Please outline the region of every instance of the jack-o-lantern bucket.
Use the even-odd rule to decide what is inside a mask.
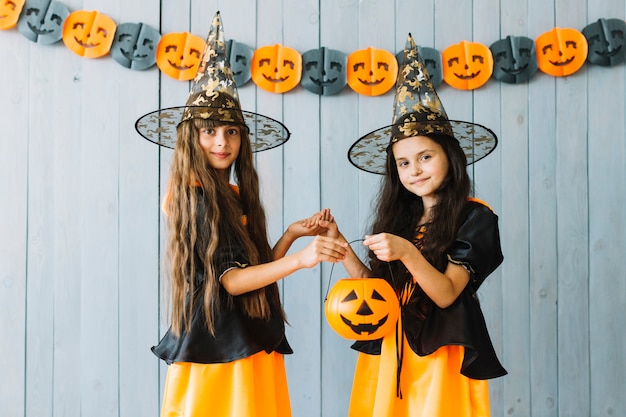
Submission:
[[[325,304],[325,311],[326,319],[331,328],[342,337],[352,340],[372,340],[379,339],[394,331],[400,312],[398,297],[389,283],[381,278],[345,278],[338,281],[329,291]]]

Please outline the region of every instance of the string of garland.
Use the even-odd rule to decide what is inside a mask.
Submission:
[[[419,46],[420,54],[435,86],[445,82],[452,87],[463,90],[473,90],[482,86],[491,78],[507,83],[525,83],[539,70],[555,77],[567,76],[576,72],[585,64],[612,66],[624,63],[626,56],[626,21],[615,18],[602,18],[580,30],[556,27],[533,39],[522,36],[508,36],[488,46],[475,42],[463,41],[439,51],[434,48]],[[99,58],[109,54],[122,66],[130,70],[143,71],[156,65],[160,71],[172,78],[183,81],[191,80],[196,74],[205,43],[203,39],[189,32],[161,34],[158,30],[144,23],[123,23],[118,25],[112,18],[98,11],[79,10],[71,12],[65,5],[54,0],[14,0],[0,3],[0,30],[9,30],[15,27],[29,40],[44,45],[51,45],[62,40],[67,49],[84,58]],[[263,90],[274,93],[285,93],[300,85],[310,92],[321,95],[333,95],[343,90],[346,85],[359,94],[373,96],[384,94],[394,86],[402,50],[395,54],[386,50],[370,47],[347,54],[324,46],[301,53],[294,49],[280,44],[262,46],[256,49],[231,39],[227,41],[227,57],[233,70],[236,84],[240,87],[251,81]]]

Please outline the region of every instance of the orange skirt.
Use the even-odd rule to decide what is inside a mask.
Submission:
[[[488,384],[487,380],[475,380],[460,374],[464,353],[463,346],[443,346],[429,356],[421,357],[412,351],[405,340],[403,344],[404,351],[400,377],[400,386],[402,398],[396,396],[396,377],[397,365],[395,339],[395,333],[384,338],[381,355],[370,355],[359,352],[355,373],[348,417],[490,417]]]
[[[285,368],[282,354],[274,352],[268,354],[263,351],[249,357],[232,362],[215,364],[201,364],[185,362],[176,362],[168,366],[161,417],[203,417],[209,415],[213,417],[291,417],[291,412]]]

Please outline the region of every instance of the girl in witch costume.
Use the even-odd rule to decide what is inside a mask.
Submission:
[[[396,332],[374,341],[357,341],[351,346],[359,352],[351,396],[349,416],[358,417],[446,416],[463,417],[490,416],[487,379],[506,375],[495,353],[476,295],[479,286],[502,262],[497,216],[484,202],[470,197],[471,183],[465,166],[486,156],[496,147],[496,135],[485,127],[471,123],[449,120],[429,79],[413,39],[409,33],[397,84],[392,125],[373,132],[361,138],[350,148],[349,159],[357,168],[384,175],[371,232],[362,243],[369,248],[369,267],[362,263],[351,248],[343,264],[351,277],[384,277],[395,289],[400,301],[401,313]],[[344,239],[329,216],[322,225],[329,228],[326,235]]]
[[[345,245],[339,240],[320,235],[319,214],[290,225],[273,250],[268,243],[264,211],[260,201],[258,178],[253,165],[252,153],[278,146],[288,139],[289,133],[281,123],[267,117],[241,110],[232,73],[225,58],[225,47],[219,11],[213,21],[203,59],[185,106],[156,111],[141,118],[136,125],[138,131],[148,139],[164,146],[174,145],[169,188],[162,206],[168,217],[168,252],[172,318],[171,327],[158,344],[152,348],[154,353],[169,364],[161,416],[270,417],[291,417],[283,354],[292,353],[284,332],[285,316],[281,306],[276,281],[302,268],[312,267],[322,261],[339,262],[346,253]],[[294,239],[305,235],[317,235],[307,247],[293,254],[285,255]],[[183,120],[176,125],[171,120]],[[238,185],[230,184],[233,177]]]

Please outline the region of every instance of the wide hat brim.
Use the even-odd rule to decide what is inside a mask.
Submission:
[[[397,140],[413,136],[426,136],[434,134],[441,134],[453,137],[458,141],[466,156],[468,166],[488,156],[497,147],[497,137],[492,130],[482,125],[465,121],[445,120],[440,123],[434,122],[418,125],[412,134],[405,134]],[[385,174],[387,153],[390,147],[396,140],[391,139],[397,135],[398,128],[403,125],[393,124],[375,130],[363,136],[350,146],[348,153],[348,158],[352,165],[364,171],[376,174]]]
[[[161,109],[145,114],[136,121],[135,126],[138,133],[146,139],[161,146],[174,149],[177,137],[177,127],[183,118],[188,116],[190,112],[194,114],[193,118],[209,119],[225,123],[239,124],[243,123],[247,126],[253,153],[275,148],[282,145],[289,139],[290,133],[284,124],[267,116],[238,109],[226,109],[222,107],[202,106],[190,106],[186,105]]]

